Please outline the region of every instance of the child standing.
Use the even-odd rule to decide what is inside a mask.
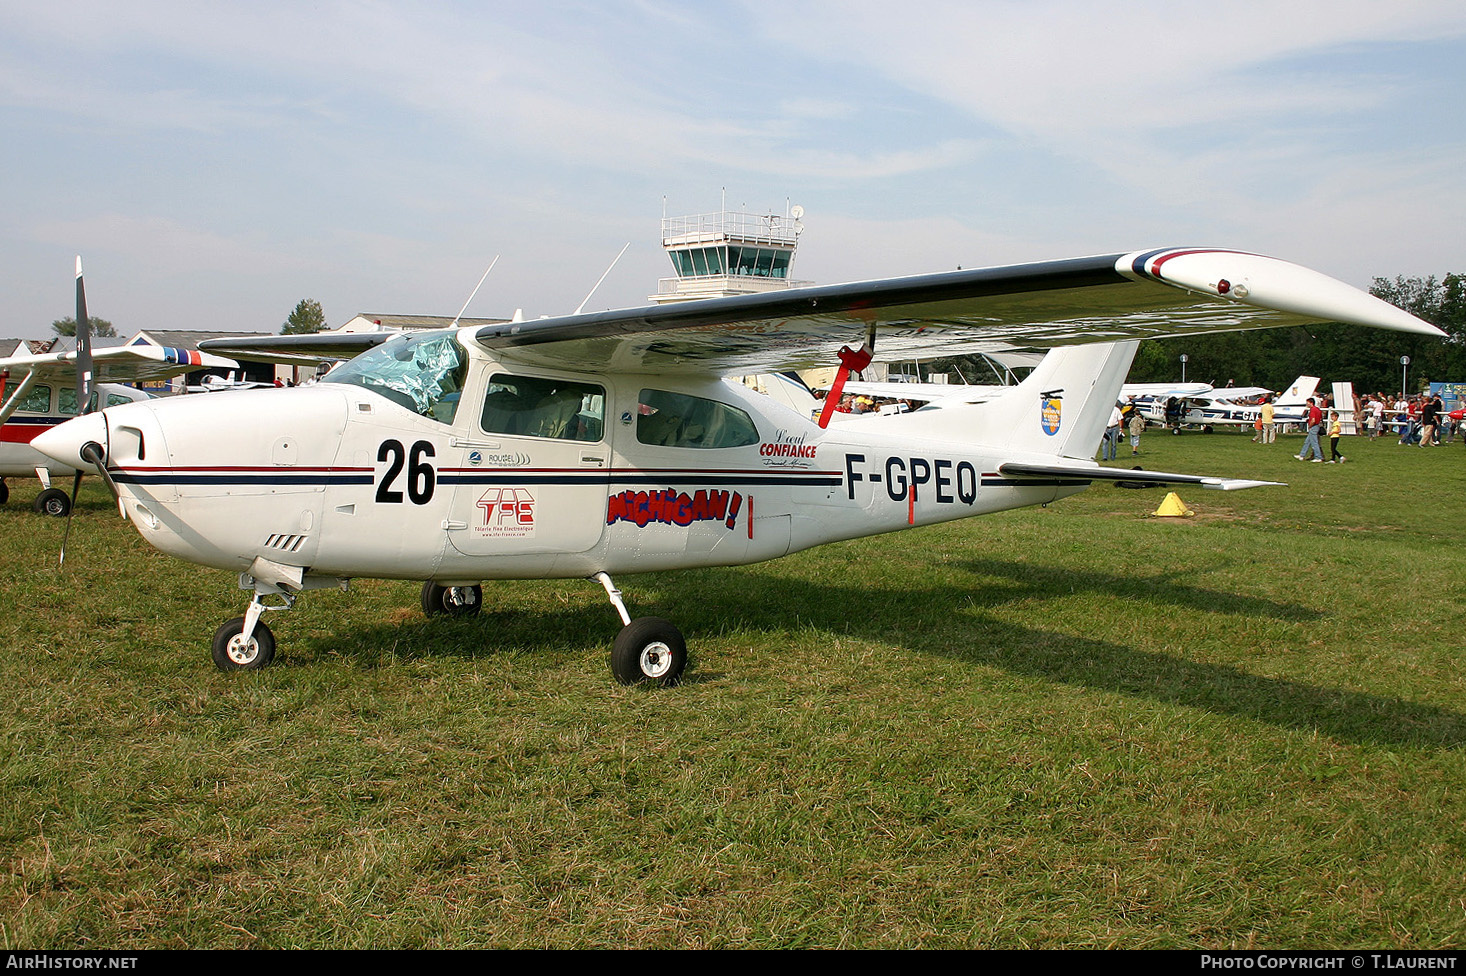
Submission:
[[[1342,463],[1347,460],[1338,450],[1338,444],[1342,431],[1342,427],[1338,412],[1330,411],[1328,433],[1330,441],[1331,458],[1328,463]]]

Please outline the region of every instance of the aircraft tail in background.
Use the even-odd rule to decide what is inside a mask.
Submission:
[[[1301,406],[1305,404],[1307,399],[1315,395],[1316,388],[1320,381],[1319,377],[1299,376],[1289,387],[1281,392],[1275,402],[1275,406]]]

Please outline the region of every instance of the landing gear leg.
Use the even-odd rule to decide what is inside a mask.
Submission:
[[[215,633],[212,644],[212,657],[216,666],[224,671],[260,669],[269,664],[274,657],[275,643],[272,632],[259,618],[265,610],[287,609],[294,605],[294,595],[281,592],[285,604],[271,607],[263,602],[264,593],[256,593],[244,616],[226,621]]]
[[[651,680],[666,688],[677,684],[686,664],[687,655],[685,641],[679,630],[667,620],[656,617],[631,618],[621,598],[620,592],[606,573],[602,572],[591,577],[602,585],[624,624],[613,645],[610,660],[612,674],[620,684],[631,685]]]
[[[338,588],[344,592],[349,589],[349,579],[307,575],[303,568],[276,563],[260,557],[254,560],[248,571],[240,574],[239,583],[242,589],[253,591],[253,597],[245,615],[225,622],[215,634],[212,646],[213,661],[222,671],[253,670],[265,667],[274,658],[275,646],[273,634],[260,618],[265,612],[290,609],[301,591],[315,589]],[[266,603],[266,597],[278,597],[279,603]]]

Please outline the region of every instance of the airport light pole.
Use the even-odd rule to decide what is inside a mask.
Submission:
[[[1186,380],[1186,366],[1188,359],[1188,355],[1183,353],[1178,357],[1181,365],[1181,383],[1184,384]]]
[[[1402,374],[1401,395],[1408,397],[1406,378],[1408,367],[1410,360],[1410,356],[1401,356],[1400,361],[1402,368]]]

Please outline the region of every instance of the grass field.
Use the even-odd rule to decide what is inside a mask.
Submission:
[[[30,514],[36,483],[15,482],[0,524],[0,857],[0,945],[10,948],[633,946],[637,947],[1460,947],[1466,944],[1466,545],[1466,449],[1419,450],[1346,438],[1347,465],[1299,464],[1297,436],[1263,449],[1241,434],[1145,436],[1146,467],[1283,480],[1291,487],[1231,493],[1182,491],[1191,519],[1149,518],[1164,493],[1099,486],[1055,505],[832,546],[754,567],[618,578],[632,611],[677,621],[693,649],[687,682],[675,689],[619,688],[605,659],[619,621],[594,582],[488,583],[482,618],[425,621],[412,583],[359,582],[350,593],[306,593],[293,612],[270,615],[282,655],[263,673],[222,675],[208,661],[209,636],[248,602],[231,574],[196,569],[152,551],[115,513],[95,478],[85,485],[64,571],[54,567],[63,524]]]

